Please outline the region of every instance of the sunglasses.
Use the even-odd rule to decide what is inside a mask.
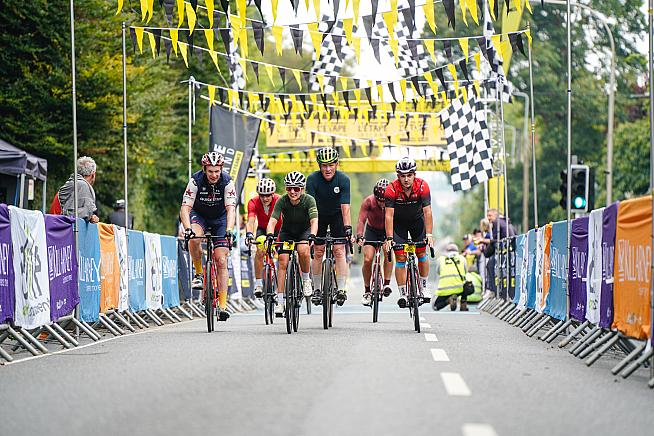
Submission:
[[[272,197],[273,194],[259,194],[260,197],[264,198],[268,198]]]
[[[303,189],[299,187],[287,187],[286,190],[287,192],[291,192],[296,193],[301,191]]]

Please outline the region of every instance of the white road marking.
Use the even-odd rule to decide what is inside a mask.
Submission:
[[[497,434],[491,425],[485,424],[470,423],[462,425],[462,432],[464,436],[497,436]]]
[[[423,328],[428,329],[432,329],[431,324],[427,323],[420,323],[420,326]]]
[[[420,316],[419,319],[419,321],[424,322],[422,321],[426,321],[426,319],[424,317]]]
[[[455,396],[470,396],[471,392],[462,377],[459,373],[446,372],[442,372],[441,377],[446,389],[448,395]]]
[[[438,342],[438,340],[435,334],[430,333],[426,333],[424,334],[426,342]]]
[[[432,356],[434,361],[441,362],[445,362],[450,361],[450,360],[444,349],[432,348],[431,351]]]

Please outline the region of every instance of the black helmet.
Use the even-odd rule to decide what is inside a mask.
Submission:
[[[373,193],[376,198],[377,199],[381,201],[385,200],[384,199],[384,195],[387,187],[390,183],[388,179],[383,178],[379,180],[378,180],[375,185],[373,189]]]

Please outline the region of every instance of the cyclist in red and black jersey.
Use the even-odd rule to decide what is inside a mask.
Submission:
[[[401,245],[407,242],[409,235],[414,243],[426,242],[426,245],[417,246],[416,251],[420,281],[420,291],[424,294],[426,290],[429,273],[429,264],[425,246],[433,247],[433,238],[432,233],[433,223],[430,192],[429,187],[425,181],[416,177],[416,162],[408,156],[399,160],[396,165],[397,179],[388,186],[385,192],[385,227],[386,235],[385,252],[393,248],[396,256],[396,265],[395,274],[400,294],[398,305],[402,308],[406,307],[406,255]]]
[[[266,235],[266,229],[276,203],[280,197],[276,192],[276,185],[273,179],[267,178],[262,178],[257,185],[257,197],[250,199],[247,206],[248,216],[248,220],[246,226],[246,240],[248,245],[252,244],[256,238]],[[263,267],[264,251],[262,247],[256,251],[254,264],[255,274],[255,287],[254,294],[256,298],[262,298],[262,278],[261,274]],[[276,225],[274,233],[277,235],[282,224],[281,219]]]
[[[375,254],[375,249],[371,242],[381,242],[385,241],[385,191],[390,182],[386,179],[380,179],[375,185],[373,189],[373,195],[370,195],[364,199],[361,205],[357,227],[357,235],[356,239],[359,246],[363,246],[364,259],[362,270],[364,280],[365,290],[362,301],[363,305],[370,306],[372,297],[370,288],[370,284],[372,272],[372,264]],[[393,265],[390,260],[383,263],[384,275],[384,286],[383,293],[386,298],[391,294],[390,279]]]

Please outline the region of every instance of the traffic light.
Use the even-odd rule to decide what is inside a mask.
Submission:
[[[567,200],[566,202],[567,194],[567,170],[562,170],[560,174],[561,181],[559,189],[561,194],[561,199],[559,203],[561,207],[565,210],[567,210]]]
[[[584,213],[588,211],[589,203],[589,193],[590,171],[588,165],[571,165],[571,212],[580,213]]]

